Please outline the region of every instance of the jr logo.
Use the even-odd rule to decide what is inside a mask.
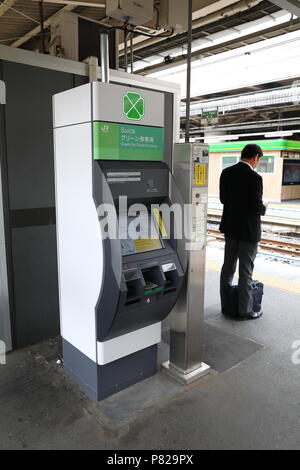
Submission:
[[[145,113],[145,104],[144,99],[139,93],[133,92],[127,92],[123,97],[123,112],[126,116],[128,119],[135,120],[141,120]]]
[[[104,134],[105,133],[109,132],[109,125],[105,124],[106,125],[101,126],[101,130]]]

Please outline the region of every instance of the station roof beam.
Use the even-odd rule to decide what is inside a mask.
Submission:
[[[298,17],[300,17],[300,1],[298,0],[271,0],[274,4],[287,11]]]

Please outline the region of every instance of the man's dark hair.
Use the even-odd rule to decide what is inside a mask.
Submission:
[[[243,149],[241,153],[241,159],[252,159],[254,156],[258,154],[259,158],[263,155],[262,148],[255,144],[247,144]]]

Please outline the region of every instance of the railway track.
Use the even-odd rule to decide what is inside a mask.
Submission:
[[[288,232],[300,233],[300,223],[299,219],[293,219],[284,217],[272,216],[262,216],[261,221],[262,221],[262,225],[274,232],[280,232],[284,230]],[[215,221],[221,221],[222,210],[208,208],[208,218]]]
[[[276,253],[287,254],[292,257],[300,258],[300,243],[294,243],[286,241],[276,240],[272,239],[262,238],[259,243],[259,247],[266,250],[266,251]],[[224,240],[224,236],[218,230],[208,229],[206,234],[214,239]]]

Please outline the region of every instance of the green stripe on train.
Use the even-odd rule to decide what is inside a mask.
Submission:
[[[214,143],[209,145],[210,152],[222,152],[241,151],[245,145],[249,144],[254,143],[260,146],[264,150],[277,150],[296,151],[300,151],[300,141],[295,141],[283,139],[278,139],[274,140],[254,140],[250,141],[228,142]]]

